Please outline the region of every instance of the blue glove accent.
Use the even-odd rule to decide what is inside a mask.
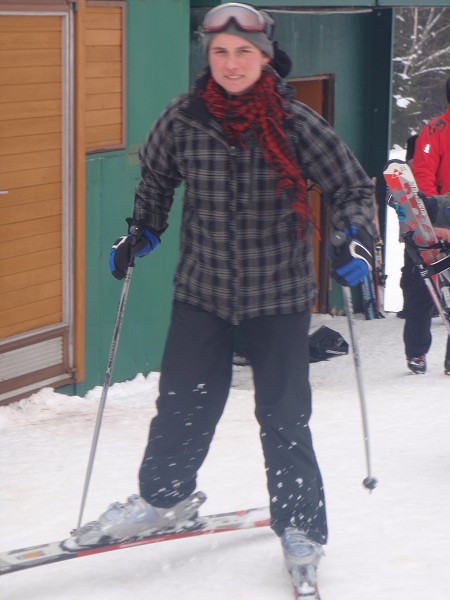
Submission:
[[[363,281],[369,274],[370,270],[366,261],[359,258],[352,258],[349,262],[345,263],[342,267],[336,268],[335,271],[341,280],[343,280],[345,285],[352,287],[357,285]]]
[[[146,239],[145,243],[142,248],[134,250],[132,253],[134,257],[142,257],[147,255],[153,250],[160,244],[160,240],[153,233],[146,229],[144,229],[143,237],[147,238]],[[145,242],[142,237],[140,241]]]
[[[138,222],[133,219],[127,219],[129,226],[129,233],[115,241],[110,251],[109,260],[109,267],[113,276],[119,280],[124,279],[128,267],[132,266],[135,258],[146,256],[160,244],[159,238],[149,230],[142,227]]]
[[[335,233],[331,240],[332,244],[332,250],[331,259],[333,270],[333,275],[337,282],[342,285],[352,287],[362,282],[370,273],[372,269],[373,259],[373,238],[368,232],[355,226],[352,226],[347,230]]]
[[[126,242],[127,238],[127,236],[121,236],[123,237],[117,239],[112,246],[110,251],[109,258],[109,267],[112,274],[116,277],[115,272],[116,274],[117,270],[115,262],[116,252],[120,245]]]

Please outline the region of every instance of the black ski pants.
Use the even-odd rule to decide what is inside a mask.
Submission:
[[[423,280],[411,257],[405,248],[404,259],[404,264],[401,277],[400,285],[403,290],[405,319],[403,335],[406,357],[412,357],[427,354],[431,346],[432,341],[431,326],[433,307],[433,303],[431,297]]]
[[[175,301],[162,363],[157,412],[150,425],[149,440],[139,473],[140,491],[143,498],[158,507],[170,507],[195,491],[197,474],[208,452],[216,426],[223,412],[231,384],[234,326],[221,318],[190,305]],[[311,394],[309,382],[309,310],[300,313],[253,318],[242,321],[240,326],[253,372],[255,391],[255,414],[259,424],[269,491],[272,529],[279,535],[289,524],[304,529],[312,539],[324,545],[327,539],[325,503],[322,480],[314,451],[308,423],[311,415]]]
[[[420,274],[408,252],[405,250],[404,266],[402,270],[400,285],[403,291],[405,320],[403,335],[406,357],[412,357],[427,354],[431,346],[432,340],[431,327],[434,305],[429,292]],[[450,361],[450,336],[447,341],[445,361]]]

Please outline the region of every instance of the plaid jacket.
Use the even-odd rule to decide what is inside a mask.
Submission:
[[[206,83],[207,71],[199,77],[189,93],[181,95],[169,104],[155,123],[140,151],[141,171],[142,176],[135,193],[134,217],[143,221],[148,228],[159,235],[166,229],[175,188],[184,183],[184,192],[180,252],[174,280],[174,298],[201,308],[235,324],[244,319],[258,316],[293,313],[307,309],[316,300],[312,261],[311,230],[303,240],[297,237],[297,221],[287,194],[276,195],[277,176],[266,163],[256,142],[249,133],[244,139],[246,147],[230,146],[221,127],[207,111],[196,91]],[[277,90],[285,99],[285,110],[292,118],[285,118],[285,129],[305,178],[317,184],[330,206],[332,223],[338,229],[351,223],[370,230],[373,216],[372,185],[359,163],[325,120],[305,105],[292,99],[290,90],[278,79]]]

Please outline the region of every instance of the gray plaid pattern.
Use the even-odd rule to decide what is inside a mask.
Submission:
[[[196,306],[236,324],[243,319],[266,315],[285,314],[306,310],[315,300],[312,260],[312,226],[303,240],[297,238],[297,221],[287,193],[276,196],[276,175],[265,161],[258,145],[250,134],[244,137],[245,148],[230,146],[221,127],[209,114],[196,93],[197,86],[202,85],[201,77],[189,94],[182,95],[169,104],[155,123],[140,151],[142,178],[136,189],[134,217],[143,220],[147,227],[159,235],[166,229],[175,188],[184,183],[183,211],[180,250],[174,282],[174,295],[176,299]],[[291,117],[286,119],[285,128],[305,178],[317,184],[330,206],[333,225],[339,229],[349,223],[371,229],[373,185],[356,159],[327,122],[306,106],[292,99],[287,88],[278,81],[278,91],[286,100],[286,110]]]

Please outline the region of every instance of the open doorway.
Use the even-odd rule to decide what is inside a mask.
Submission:
[[[313,186],[310,193],[314,220],[321,236],[315,235],[313,245],[316,284],[318,292],[317,303],[313,308],[313,312],[328,313],[329,309],[329,266],[326,254],[326,248],[329,237],[330,223],[328,207],[322,201],[320,191]],[[295,89],[295,98],[310,107],[332,124],[334,119],[334,75],[318,75],[309,77],[288,79],[289,85]]]

